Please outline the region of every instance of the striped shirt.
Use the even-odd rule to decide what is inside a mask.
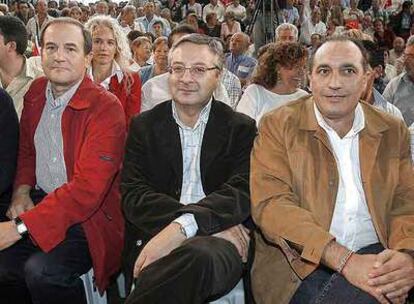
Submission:
[[[46,89],[46,102],[38,125],[35,132],[34,139],[36,154],[36,175],[37,187],[48,193],[52,192],[67,182],[67,178],[63,147],[63,139],[61,125],[62,115],[65,109],[77,90],[82,80],[81,80],[62,95],[55,99],[53,95],[50,82],[48,82]]]
[[[183,179],[181,192],[180,203],[187,205],[188,204],[196,203],[205,197],[201,180],[200,161],[201,150],[204,133],[209,117],[212,102],[211,101],[201,110],[197,123],[192,127],[187,126],[179,119],[175,105],[175,102],[172,102],[172,110],[174,118],[179,127],[180,138],[181,142],[183,162]],[[187,237],[192,237],[197,233],[198,227],[193,214],[183,214],[173,222],[178,222],[185,229]]]

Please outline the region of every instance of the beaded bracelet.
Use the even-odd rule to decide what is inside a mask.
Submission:
[[[353,251],[349,250],[342,258],[340,263],[339,265],[336,269],[337,272],[341,274],[344,268],[351,257],[354,253]]]

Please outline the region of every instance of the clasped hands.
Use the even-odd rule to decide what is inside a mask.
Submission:
[[[394,250],[387,249],[376,255],[371,254],[365,255],[353,254],[343,270],[343,274],[348,281],[355,286],[367,292],[373,296],[382,304],[401,304],[405,303],[408,293],[414,285],[414,260],[412,256],[406,253]]]
[[[135,279],[145,267],[167,255],[172,251],[180,246],[187,238],[181,233],[180,224],[172,222],[149,241],[145,246],[139,255],[135,263],[133,274]],[[215,234],[211,236],[222,238],[232,243],[237,249],[243,262],[247,261],[248,250],[250,238],[248,234],[248,230],[242,225],[240,224]]]

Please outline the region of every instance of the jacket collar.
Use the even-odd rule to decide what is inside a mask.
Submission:
[[[81,110],[89,108],[91,104],[91,100],[89,98],[85,98],[85,95],[92,89],[96,89],[96,85],[93,83],[91,79],[85,75],[83,80],[80,85],[78,89],[70,101],[68,105],[68,107],[69,107],[76,110]]]
[[[208,168],[211,163],[222,150],[220,148],[227,140],[227,132],[228,118],[221,108],[217,101],[213,99],[211,102],[211,108],[207,124],[204,133],[201,151],[200,165],[203,166],[202,170],[202,174],[204,168]],[[165,147],[165,150],[170,160],[171,165],[178,176],[182,176],[182,156],[181,143],[178,126],[173,116],[172,110],[171,99],[163,105],[164,112],[162,116],[165,117],[160,122],[156,132],[157,136],[160,140],[160,144]]]
[[[93,82],[85,75],[84,78],[79,86],[78,90],[77,90],[67,106],[73,109],[77,110],[81,110],[89,108],[91,104],[91,100],[85,97],[91,89],[96,89],[97,86],[93,84]],[[46,89],[48,81],[47,77],[42,77],[39,81],[39,87],[37,87],[35,91],[29,90],[27,94],[26,93],[27,100],[30,104],[38,106],[43,107],[46,101]]]
[[[377,136],[381,133],[387,130],[390,127],[383,121],[382,117],[377,114],[377,110],[374,109],[369,105],[363,101],[360,101],[365,117],[366,121],[365,128],[361,131],[361,135],[366,134],[373,136]],[[300,129],[305,130],[316,131],[320,130],[314,111],[314,100],[313,96],[305,99],[303,104],[301,108],[299,121],[300,125]]]

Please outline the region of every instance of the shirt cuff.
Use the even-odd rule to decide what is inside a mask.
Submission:
[[[194,216],[192,213],[185,213],[173,221],[174,222],[180,224],[183,228],[185,230],[187,239],[195,236],[198,230],[198,226]]]

